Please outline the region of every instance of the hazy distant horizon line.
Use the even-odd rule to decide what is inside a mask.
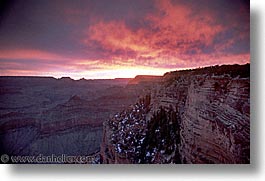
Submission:
[[[238,64],[220,64],[210,65],[199,67],[201,66],[197,67],[181,68],[173,70],[174,71],[167,71],[162,74],[158,75],[159,74],[140,74],[136,75],[133,77],[124,77],[106,78],[87,78],[83,77],[79,78],[74,78],[70,76],[64,76],[58,77],[50,75],[0,75],[0,77],[26,77],[43,78],[53,78],[59,80],[65,78],[70,78],[72,80],[107,80],[124,79],[133,79],[138,76],[163,76],[167,73],[173,72],[176,71],[189,70],[193,70],[197,69],[210,67],[217,66],[235,65],[246,65],[251,63],[249,61],[248,63]]]

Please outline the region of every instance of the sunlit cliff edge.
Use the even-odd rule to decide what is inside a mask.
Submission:
[[[150,87],[142,94],[142,98],[135,104],[116,114],[110,119],[103,123],[103,136],[100,153],[102,163],[250,163],[250,64],[243,65],[231,65],[215,66],[191,70],[178,71],[166,73],[162,78],[154,79]],[[138,82],[139,77],[136,77],[138,80],[133,80],[130,82]]]

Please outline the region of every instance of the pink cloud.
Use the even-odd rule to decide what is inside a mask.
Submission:
[[[0,50],[0,58],[9,59],[30,59],[47,60],[56,60],[65,59],[67,58],[56,54],[47,52],[45,51],[33,49],[14,49],[12,50]]]
[[[143,13],[139,13],[142,19],[137,17],[138,22],[134,25],[130,20],[136,17],[133,10],[126,12],[126,18],[114,16],[109,18],[101,16],[95,8],[92,14],[93,6],[89,4],[90,12],[85,8],[67,6],[61,9],[58,16],[62,19],[64,25],[71,27],[67,35],[66,50],[54,50],[54,52],[61,52],[61,54],[32,48],[0,50],[0,61],[1,75],[49,75],[56,76],[69,74],[75,77],[81,77],[86,76],[103,78],[101,76],[121,76],[122,73],[130,72],[130,76],[136,75],[145,71],[151,74],[159,73],[182,68],[189,68],[206,66],[218,64],[223,64],[246,63],[250,62],[250,53],[237,49],[237,45],[246,40],[249,35],[248,27],[238,26],[238,15],[236,13],[231,16],[231,23],[225,23],[218,21],[215,13],[213,9],[206,8],[197,12],[195,7],[192,8],[189,3],[174,3],[170,0],[155,0],[154,10]],[[113,12],[111,10],[118,5],[113,5],[107,12],[105,16]],[[245,8],[241,7],[238,13],[247,13]],[[103,6],[102,13],[106,12]],[[233,47],[235,51],[229,51]],[[75,45],[76,41],[80,44]],[[245,27],[244,31],[240,29]],[[72,54],[68,52],[75,52]]]
[[[234,56],[230,55],[230,61],[226,61],[229,56],[221,51],[233,45],[237,39],[231,39],[221,44],[214,45],[214,37],[228,28],[218,24],[210,12],[205,11],[194,15],[190,8],[186,6],[178,4],[173,4],[168,0],[161,1],[156,1],[157,10],[155,14],[150,14],[143,19],[149,22],[149,27],[142,27],[136,30],[131,29],[122,21],[101,21],[88,28],[87,32],[87,38],[84,40],[85,44],[89,45],[90,41],[96,41],[102,45],[107,50],[113,52],[118,50],[131,51],[135,52],[135,53],[124,58],[124,54],[117,55],[109,54],[109,62],[114,59],[123,58],[125,62],[129,59],[135,59],[136,64],[149,66],[174,67],[179,68],[180,65],[188,67],[193,67],[196,65],[204,65],[230,63],[242,63],[249,62],[249,56],[244,54]],[[212,53],[207,53],[203,52],[203,48],[208,46],[212,48]],[[246,35],[238,35],[243,37]],[[231,59],[237,57],[233,60]]]

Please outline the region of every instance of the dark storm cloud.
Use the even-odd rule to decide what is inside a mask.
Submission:
[[[63,53],[69,56],[90,56],[84,52],[87,47],[80,43],[82,36],[82,30],[86,28],[90,25],[99,21],[125,20],[129,27],[134,28],[141,26],[142,22],[138,20],[143,18],[145,14],[153,9],[151,1],[127,1],[119,0],[113,1],[93,0],[59,1],[25,0],[14,0],[13,3],[4,3],[5,14],[1,20],[0,35],[0,48],[4,49],[9,48],[34,48],[59,53]],[[103,53],[101,48],[91,48],[92,54]]]
[[[221,32],[216,34],[213,41],[212,47],[202,46],[202,51],[208,53],[214,51],[213,47],[219,44],[223,44],[233,38],[235,42],[229,47],[221,51],[228,53],[236,53],[234,54],[243,53],[249,53],[250,47],[250,1],[248,0],[196,0],[171,0],[175,4],[184,4],[192,9],[191,17],[195,17],[199,15],[199,19],[204,19],[207,14],[214,17],[215,21],[211,23],[213,23],[216,25],[220,25],[224,28]]]
[[[46,1],[35,1],[31,0],[23,1],[18,0],[13,3],[10,7],[8,13],[2,21],[0,29],[0,48],[2,49],[11,48],[15,49],[19,48],[40,49],[53,52],[65,54],[70,56],[73,52],[77,51],[76,54],[78,54],[81,47],[77,44],[78,32],[75,28],[69,24],[65,23],[64,7],[53,1],[48,2]]]

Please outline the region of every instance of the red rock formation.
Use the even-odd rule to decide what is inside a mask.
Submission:
[[[237,65],[233,66],[225,66],[210,68],[187,71],[181,73],[177,72],[164,75],[162,84],[155,84],[151,91],[151,99],[150,112],[145,116],[148,121],[156,111],[161,107],[168,109],[171,107],[175,108],[180,114],[180,140],[179,151],[182,163],[250,163],[250,87],[249,70],[249,65],[244,65],[240,66]],[[112,132],[108,124],[104,123],[103,141],[101,145],[101,155],[104,163],[132,163],[133,158],[119,153],[115,150],[113,145],[110,140]],[[164,160],[158,160],[161,164]],[[208,73],[209,69],[214,71]]]
[[[160,82],[162,77],[160,76],[144,75],[137,75],[134,79],[130,80],[128,84],[137,84],[141,83],[156,82]]]

